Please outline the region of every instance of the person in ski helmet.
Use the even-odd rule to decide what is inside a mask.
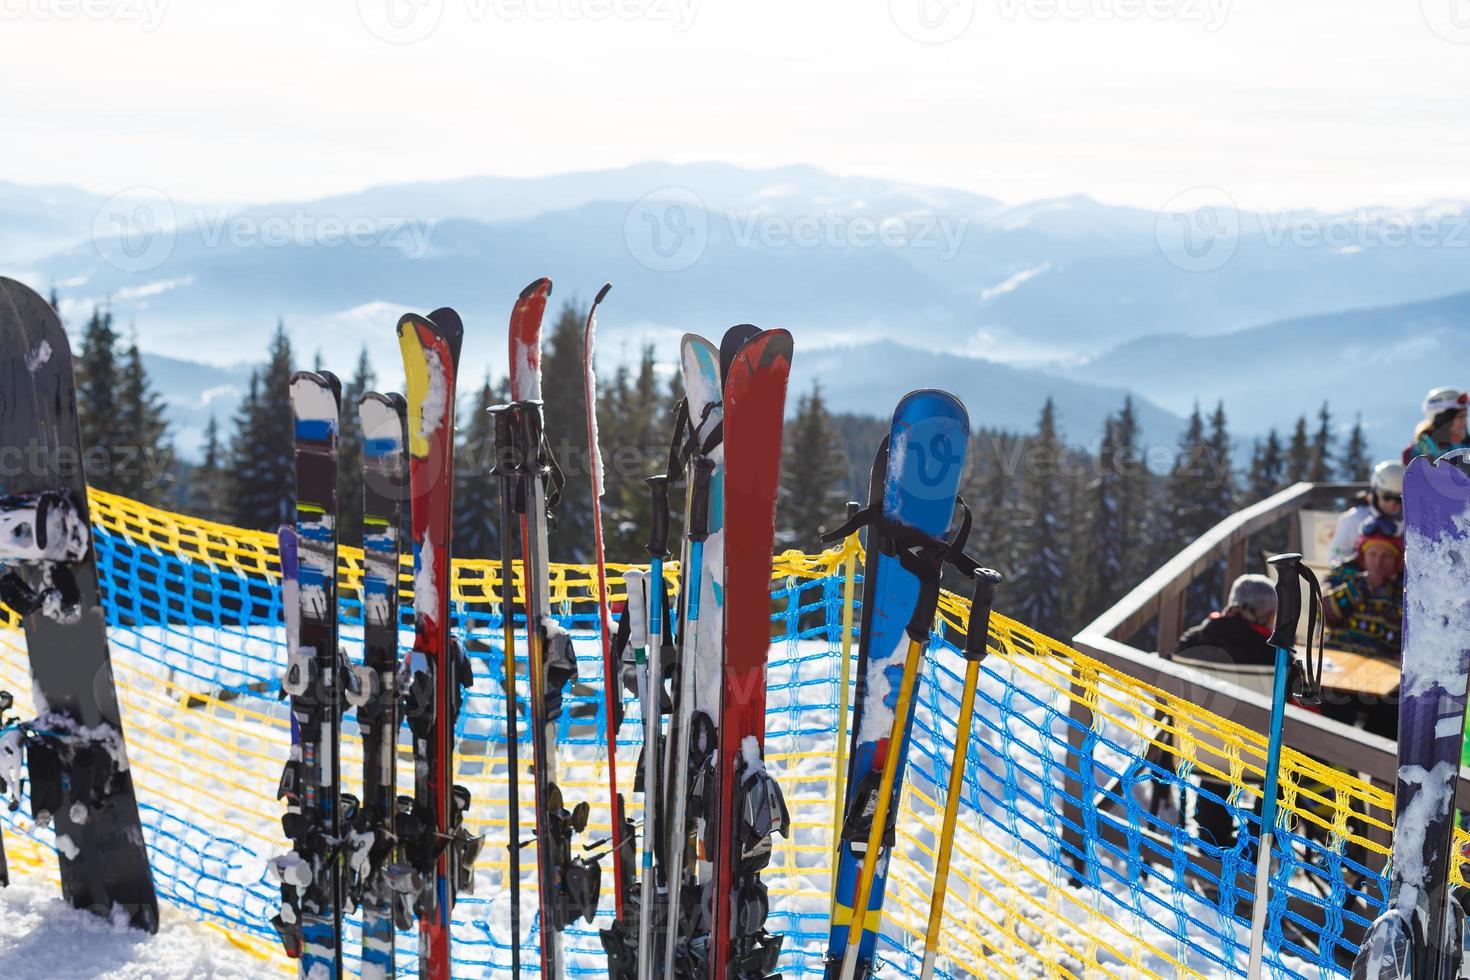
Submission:
[[[1274,678],[1275,650],[1267,642],[1276,621],[1277,599],[1274,582],[1264,575],[1246,574],[1233,581],[1224,610],[1210,613],[1204,621],[1186,631],[1179,639],[1173,660],[1270,696]],[[1200,838],[1226,851],[1235,846],[1237,831],[1234,809],[1226,804],[1232,787],[1199,767],[1193,813]],[[1209,753],[1202,743],[1199,756],[1214,768],[1227,772],[1230,765],[1223,752]]]
[[[1467,409],[1470,405],[1470,395],[1455,387],[1439,387],[1429,391],[1422,404],[1425,419],[1416,427],[1412,444],[1403,451],[1402,461],[1406,466],[1412,458],[1427,456],[1433,459],[1455,449],[1470,448],[1470,443],[1467,439]]]
[[[1329,557],[1334,567],[1352,562],[1354,571],[1362,570],[1356,567],[1359,533],[1365,522],[1376,517],[1402,524],[1403,517],[1402,492],[1404,465],[1389,459],[1377,463],[1372,472],[1369,491],[1357,498],[1354,505],[1340,514],[1330,548]]]

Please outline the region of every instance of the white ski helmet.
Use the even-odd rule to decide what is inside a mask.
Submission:
[[[1426,419],[1431,421],[1442,412],[1457,408],[1464,409],[1470,401],[1470,397],[1458,388],[1452,387],[1437,387],[1427,394],[1422,404],[1423,411]]]
[[[1385,460],[1378,463],[1373,469],[1370,486],[1374,493],[1384,493],[1402,495],[1404,468],[1398,461]]]

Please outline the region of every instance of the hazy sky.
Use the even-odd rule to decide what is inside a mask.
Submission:
[[[833,170],[964,187],[1013,201],[1081,191],[1110,202],[1154,207],[1197,185],[1219,185],[1244,207],[1398,205],[1443,196],[1470,198],[1470,0],[588,0],[0,0],[0,127],[6,149],[0,180],[73,183],[108,194],[137,185],[161,187],[177,199],[240,201],[316,196],[381,183],[481,174],[534,175],[651,160],[720,159],[755,165],[803,162]]]

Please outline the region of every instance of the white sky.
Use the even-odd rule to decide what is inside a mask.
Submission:
[[[653,160],[721,159],[752,165],[808,163],[836,171],[964,187],[1012,201],[1083,191],[1108,202],[1154,207],[1197,185],[1218,185],[1244,207],[1401,205],[1470,193],[1470,0],[0,0],[0,178],[24,182],[65,182],[108,194],[139,184],[164,188],[177,199],[240,201],[311,197],[382,183],[480,174],[536,175]],[[364,24],[386,24],[391,10],[412,34],[438,23],[417,43],[386,44]],[[920,43],[927,22],[943,35],[965,26],[947,44]]]

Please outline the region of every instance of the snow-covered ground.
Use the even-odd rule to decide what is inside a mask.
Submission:
[[[183,979],[251,980],[275,972],[233,945],[219,932],[172,905],[162,904],[159,934],[153,937],[122,925],[112,925],[87,912],[74,910],[62,900],[54,883],[38,878],[21,878],[0,891],[0,975],[9,980],[175,980]]]

